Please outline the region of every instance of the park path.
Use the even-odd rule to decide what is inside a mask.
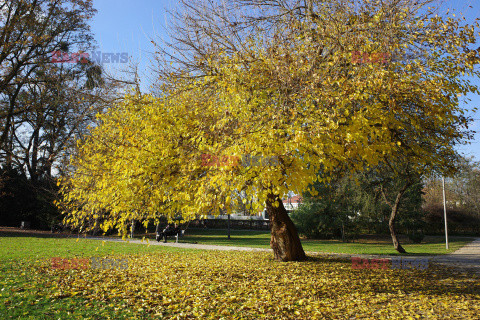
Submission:
[[[168,242],[166,243],[162,242],[158,242],[154,240],[146,241],[127,239],[128,243],[141,244],[145,244],[162,246],[189,249],[211,250],[230,251],[272,251],[272,249],[255,248],[247,247],[228,246],[212,245],[199,244],[189,243],[182,243]],[[95,240],[100,240],[118,242],[125,242],[121,239],[110,238],[106,237],[93,237],[87,236],[86,239]]]
[[[476,238],[474,241],[468,244],[454,252],[452,254],[435,256],[432,260],[437,263],[442,264],[461,266],[469,268],[478,268],[480,271],[480,238]]]
[[[428,259],[430,263],[433,263],[465,269],[480,273],[480,238],[476,238],[473,242],[469,243],[451,254],[432,256],[408,256],[407,259]],[[180,248],[189,249],[211,250],[232,251],[255,251],[272,252],[272,249],[244,247],[230,246],[210,245],[200,244],[167,242],[169,243],[158,242],[153,240],[148,242],[134,239],[134,240],[129,239],[128,243],[146,244]],[[374,255],[358,254],[344,254],[336,253],[314,252],[306,252],[307,255],[316,256],[325,256],[333,258],[341,258],[348,259],[352,257],[371,258],[380,258],[387,259],[398,258],[399,256]],[[120,242],[124,240],[119,239],[96,237],[87,237],[88,239]]]
[[[480,274],[480,238],[474,238],[476,239],[468,244],[452,253],[444,255],[426,256],[413,256],[401,257],[408,260],[413,259],[428,259],[430,263],[442,265],[462,269]],[[370,258],[381,258],[385,259],[399,258],[399,256],[373,255],[342,254],[328,253],[327,256],[347,258],[353,257]],[[314,255],[317,253],[310,253]]]

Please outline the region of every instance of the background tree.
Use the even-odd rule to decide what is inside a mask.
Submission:
[[[329,183],[315,183],[313,186],[319,195],[313,196],[307,192],[303,194],[305,200],[296,211],[292,213],[292,219],[301,233],[309,237],[318,238],[341,237],[345,242],[345,238],[354,238],[359,232],[381,234],[389,233],[389,222],[392,208],[385,203],[382,193],[382,186],[389,202],[392,196],[396,196],[398,189],[403,187],[405,177],[395,176],[389,171],[384,171],[374,167],[359,171],[353,174],[348,173],[344,170],[340,170]],[[407,177],[415,182],[406,190],[396,214],[397,224],[403,232],[412,233],[422,228],[422,214],[421,210],[422,202],[421,191],[422,185],[419,181],[419,175]]]
[[[360,212],[364,214],[360,208],[360,203],[356,201],[361,194],[355,192],[358,187],[350,176],[342,176],[336,173],[336,177],[329,182],[316,182],[313,187],[317,195],[314,196],[308,192],[303,193],[303,201],[299,206],[299,208],[291,213],[292,220],[300,233],[310,238],[322,238],[326,239],[334,237],[347,241],[347,238],[353,238],[356,233],[359,226],[355,219]]]
[[[462,158],[460,161],[459,169],[457,173],[448,180],[448,189],[452,196],[449,200],[454,206],[459,207],[475,214],[480,215],[480,192],[479,188],[480,176],[479,163],[472,159]]]
[[[97,65],[87,59],[76,61],[65,61],[55,56],[55,52],[70,53],[93,49],[93,42],[88,23],[95,12],[90,1],[39,1],[15,0],[1,4],[0,12],[0,40],[1,46],[0,65],[0,180],[5,179],[4,189],[0,189],[1,222],[8,225],[18,225],[20,220],[30,220],[35,227],[46,228],[58,214],[53,202],[57,195],[57,189],[55,177],[65,171],[69,156],[75,149],[77,140],[83,138],[88,125],[94,125],[96,113],[105,111],[117,97],[122,83],[113,80]],[[18,183],[19,188],[11,187]]]
[[[421,188],[421,177],[411,168],[410,164],[395,163],[395,166],[389,163],[379,168],[381,174],[379,174],[376,182],[379,188],[384,201],[387,204],[391,211],[388,221],[388,225],[390,233],[395,250],[401,253],[407,253],[401,245],[398,239],[396,231],[395,223],[398,218],[401,206],[405,203],[405,196],[409,191],[412,192],[412,187],[417,186],[416,193],[410,194],[417,200],[416,202],[417,206],[409,209],[418,214],[421,203],[421,194],[419,189]],[[417,214],[418,221],[420,217]]]
[[[447,203],[447,215],[449,227],[449,232],[453,234],[461,234],[465,235],[478,233],[480,222],[480,217],[478,207],[478,201],[479,196],[478,185],[478,163],[469,158],[461,158],[459,168],[456,174],[445,178],[445,188]],[[424,219],[429,233],[444,233],[443,193],[442,178],[438,175],[431,175],[425,178],[425,189],[424,187],[425,199],[424,209],[425,215]]]
[[[91,1],[61,0],[13,0],[3,2],[0,6],[0,42],[1,46],[0,59],[0,100],[3,104],[0,110],[0,147],[5,144],[12,128],[12,119],[27,110],[21,108],[17,105],[16,100],[25,84],[35,82],[35,70],[45,63],[50,63],[54,51],[65,50],[65,44],[85,50],[89,49],[92,39],[87,22],[95,13]]]

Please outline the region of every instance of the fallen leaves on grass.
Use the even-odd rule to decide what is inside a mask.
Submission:
[[[469,276],[439,267],[422,271],[414,270],[351,270],[350,261],[339,261],[317,257],[306,262],[281,263],[272,260],[268,253],[222,252],[198,252],[194,253],[164,253],[129,257],[128,270],[104,270],[98,269],[76,270],[52,270],[45,266],[41,267],[50,280],[56,279],[55,285],[51,285],[51,299],[77,296],[96,301],[102,301],[112,307],[124,306],[140,312],[147,312],[156,318],[209,319],[333,319],[396,319],[419,318],[438,319],[451,318],[476,319],[480,313],[480,284],[478,276]]]

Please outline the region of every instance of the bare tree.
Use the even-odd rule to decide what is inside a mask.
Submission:
[[[16,101],[24,85],[35,81],[35,72],[38,67],[51,61],[53,52],[75,46],[83,50],[90,48],[92,39],[87,22],[95,12],[90,1],[64,0],[13,0],[4,2],[0,7],[0,100],[1,104],[0,113],[0,147],[4,144],[11,133],[13,118],[28,110],[18,107]]]

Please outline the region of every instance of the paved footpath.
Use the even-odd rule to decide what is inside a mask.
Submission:
[[[225,246],[215,245],[211,245],[188,243],[181,243],[169,242],[165,243],[156,241],[151,239],[147,242],[147,241],[127,239],[128,243],[143,244],[156,245],[170,247],[174,247],[188,249],[212,250],[229,251],[272,251],[272,249],[255,248],[247,247]],[[87,236],[86,239],[95,240],[100,240],[118,242],[125,242],[121,239],[112,238],[104,237],[106,238],[98,237],[93,237]]]
[[[480,273],[480,238],[476,238],[474,241],[454,252],[448,255],[426,256],[407,256],[401,257],[408,259],[428,259],[430,263],[439,264],[464,269],[471,271]],[[259,251],[270,252],[273,250],[271,249],[229,246],[209,245],[201,244],[168,242],[168,243],[153,241],[148,242],[139,240],[132,240],[128,239],[129,243],[146,244],[172,247],[190,249],[211,250],[232,251]],[[314,256],[325,256],[333,258],[337,258],[350,259],[351,257],[372,258],[379,258],[388,259],[397,258],[400,256],[373,255],[357,254],[344,254],[317,252],[305,252],[309,255]],[[124,241],[120,239],[96,237],[87,237],[87,239],[101,240],[119,242]]]
[[[435,256],[431,261],[441,264],[445,264],[450,265],[461,266],[469,268],[478,268],[480,271],[480,238],[476,238],[474,241],[459,249],[451,254]]]

